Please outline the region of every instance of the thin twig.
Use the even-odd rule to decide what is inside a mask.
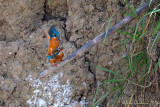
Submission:
[[[104,31],[104,33],[95,38],[87,43],[77,50],[71,54],[71,55],[64,59],[65,60],[56,66],[58,67],[52,67],[40,73],[40,77],[42,78],[50,75],[54,72],[59,69],[63,66],[71,61],[77,57],[81,55],[86,51],[92,47],[96,45],[102,41],[104,39],[106,31],[105,33]],[[126,17],[119,22],[119,23],[115,25],[111,28],[108,31],[107,37],[108,36],[115,32],[116,29],[120,29],[121,28],[126,24],[130,22],[134,19],[132,16],[128,16]],[[139,15],[143,12],[148,8],[148,4],[146,2],[145,4],[141,6],[141,7],[136,10],[137,15]],[[150,3],[151,4],[157,0],[151,0]]]

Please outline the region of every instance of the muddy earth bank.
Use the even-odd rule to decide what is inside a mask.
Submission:
[[[112,45],[116,44],[119,40],[124,40],[126,36],[115,33],[107,39],[105,44],[101,43],[93,47],[82,55],[83,56],[77,58],[66,65],[59,70],[53,73],[50,77],[39,79],[39,74],[46,69],[52,66],[46,57],[47,49],[45,45],[46,41],[46,38],[37,23],[42,23],[47,30],[51,25],[55,25],[61,35],[62,45],[65,49],[63,50],[65,57],[66,57],[86,43],[105,31],[109,17],[113,16],[110,26],[112,26],[124,18],[123,12],[128,11],[127,6],[120,0],[49,0],[27,0],[0,0],[0,71],[0,106],[7,107],[16,107],[20,106],[24,107],[31,106],[47,106],[60,107],[64,106],[69,107],[87,107],[91,106],[97,86],[97,84],[101,84],[101,81],[108,79],[108,72],[99,69],[89,65],[88,62],[93,64],[113,70],[117,70],[119,66],[118,61],[127,54],[129,47],[128,45],[122,49],[117,46],[113,48]],[[100,107],[106,107],[109,105],[113,98],[111,97],[103,102]],[[99,98],[108,90],[101,87],[96,97]],[[134,5],[136,9],[138,6],[139,8],[140,0],[134,0],[129,2]],[[126,99],[130,96],[129,94],[122,98]],[[130,93],[131,89],[126,91]]]

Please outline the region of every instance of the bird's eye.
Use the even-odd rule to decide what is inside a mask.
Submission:
[[[51,34],[55,36],[55,34],[53,33]]]

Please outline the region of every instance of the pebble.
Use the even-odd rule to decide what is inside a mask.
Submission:
[[[12,53],[13,52],[9,52],[10,56]]]

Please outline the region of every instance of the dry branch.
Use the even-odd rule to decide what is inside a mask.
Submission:
[[[81,55],[90,48],[96,45],[102,41],[104,39],[106,31],[105,33],[104,31],[104,33],[95,38],[87,43],[77,50],[71,54],[71,55],[64,59],[65,60],[56,66],[58,67],[52,67],[40,73],[40,77],[43,77],[41,78],[48,76],[52,73],[60,68],[71,61],[72,60]],[[118,24],[114,25],[113,27],[108,30],[107,36],[108,36],[115,32],[115,29],[119,29],[123,27],[126,24],[130,22],[134,19],[132,16],[126,16],[125,18],[121,20]],[[149,8],[147,7],[149,7],[147,3],[145,3],[145,4],[141,6],[141,7],[136,10],[137,15],[139,15],[147,9]],[[150,0],[150,4],[152,4],[157,0]],[[45,33],[46,35],[46,32],[43,28],[43,30]]]

